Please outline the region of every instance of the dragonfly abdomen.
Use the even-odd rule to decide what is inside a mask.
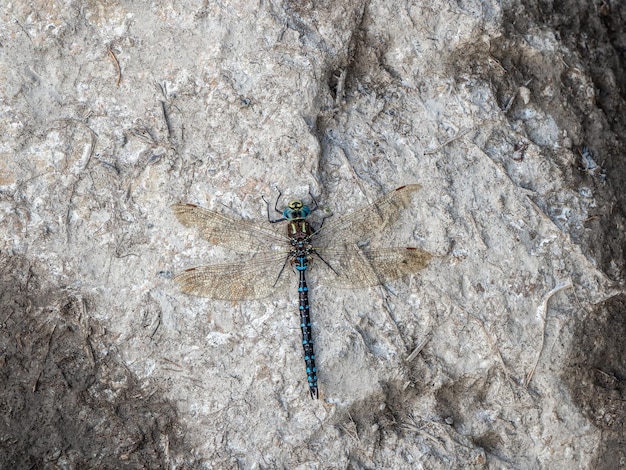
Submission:
[[[298,289],[299,297],[299,306],[302,335],[302,342],[309,390],[312,398],[318,398],[317,378],[316,373],[315,356],[311,326],[309,300],[308,295],[308,287],[306,281],[305,272],[308,266],[308,261],[306,256],[298,256],[296,259],[296,268],[299,273],[299,285]]]

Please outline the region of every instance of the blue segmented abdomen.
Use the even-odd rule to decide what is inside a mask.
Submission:
[[[310,317],[310,313],[308,297],[308,289],[305,276],[305,272],[307,267],[307,263],[306,258],[298,257],[296,267],[299,273],[299,285],[298,289],[299,295],[299,306],[302,335],[302,341],[307,377],[310,393],[312,398],[318,398],[317,378],[316,374],[315,357]]]

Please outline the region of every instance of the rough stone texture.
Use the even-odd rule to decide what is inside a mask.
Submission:
[[[288,1],[251,2],[229,0],[196,2],[11,2],[0,8],[0,267],[1,387],[0,460],[5,468],[615,468],[626,464],[624,429],[626,395],[624,262],[625,188],[626,8],[618,0],[596,1]],[[341,291],[311,273],[311,295],[321,394],[319,402],[309,399],[300,346],[295,285],[262,301],[222,302],[184,296],[171,283],[172,272],[235,255],[211,245],[177,223],[168,209],[173,202],[188,201],[266,224],[264,197],[308,198],[309,191],[337,217],[400,185],[414,182],[424,186],[403,218],[385,238],[386,244],[419,246],[438,256],[424,272],[381,288]]]

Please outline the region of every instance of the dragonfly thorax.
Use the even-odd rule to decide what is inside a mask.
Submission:
[[[290,202],[287,207],[283,210],[283,216],[286,220],[290,221],[301,220],[306,218],[311,212],[310,208],[302,203],[304,202],[299,200],[295,200]]]
[[[290,220],[287,226],[287,235],[291,242],[292,246],[302,245],[304,243],[308,242],[309,239],[314,232],[313,228],[310,225],[306,220],[302,219],[298,219],[296,220]]]

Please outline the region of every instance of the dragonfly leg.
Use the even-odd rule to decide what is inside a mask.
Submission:
[[[262,198],[266,204],[267,208],[267,213],[268,221],[271,223],[276,223],[281,222],[287,220],[284,216],[278,219],[271,219],[270,212],[270,205],[268,201],[266,200],[264,196],[262,196]],[[276,200],[275,207],[275,211],[282,215],[284,213],[283,212],[279,210],[277,206],[281,196],[282,196],[282,192],[279,192],[278,198]]]
[[[319,230],[323,227],[324,223],[325,220],[333,216],[333,215],[331,212],[330,214],[324,215],[322,218],[322,220],[320,226],[316,229]]]
[[[281,214],[282,214],[282,211],[278,209],[278,203],[282,195],[282,191],[279,191],[279,194],[276,200],[274,210],[275,208],[275,211]]]
[[[284,270],[288,263],[290,263],[291,257],[289,256],[287,256],[279,273],[276,278],[276,280],[274,283],[274,288],[278,283],[280,278]]]
[[[320,255],[317,251],[313,251],[314,254],[320,259],[338,276],[339,276],[339,273]]]
[[[309,191],[309,194],[313,202],[314,206],[315,207],[311,208],[311,212],[313,212],[319,208],[318,202],[317,201],[314,195]]]
[[[309,191],[309,194],[313,202],[314,206],[310,209],[311,213],[315,211],[320,208],[320,207],[314,195]],[[321,229],[323,225],[325,220],[333,215],[332,213],[330,214],[326,214],[322,216],[322,220],[320,226],[315,230],[317,230]]]

